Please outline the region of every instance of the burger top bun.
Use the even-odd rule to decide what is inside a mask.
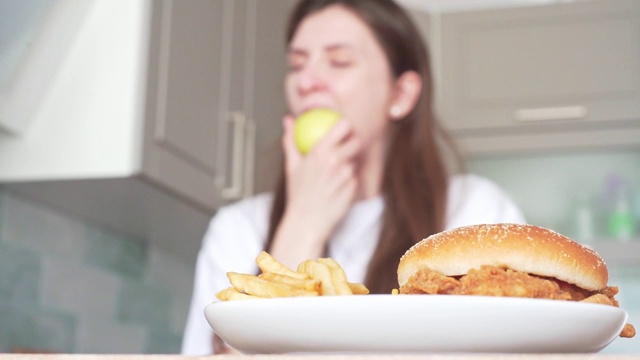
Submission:
[[[503,267],[544,277],[552,277],[591,291],[603,289],[608,283],[608,271],[605,263],[598,254],[586,247],[562,235],[547,229],[531,225],[505,224],[484,224],[457,228],[432,235],[411,247],[400,260],[398,271],[399,286],[403,286],[418,270],[428,269],[440,272],[448,276],[457,276],[466,274],[471,269],[476,269],[484,265]]]

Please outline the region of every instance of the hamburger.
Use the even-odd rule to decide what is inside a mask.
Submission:
[[[434,234],[411,247],[400,259],[398,273],[399,294],[441,294],[518,297],[586,302],[620,306],[614,296],[619,292],[617,286],[608,286],[608,270],[605,262],[596,252],[554,231],[533,225],[505,224],[484,224],[462,227]],[[626,324],[621,333],[620,337],[633,337],[636,329],[630,324]]]

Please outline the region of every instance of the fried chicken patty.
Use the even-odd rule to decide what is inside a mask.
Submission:
[[[436,294],[517,297],[590,302],[619,306],[618,302],[614,297],[618,292],[618,287],[606,287],[599,291],[587,291],[576,286],[556,279],[541,277],[518,271],[492,266],[483,266],[479,269],[470,269],[467,275],[453,277],[445,275],[439,272],[430,270],[422,270],[413,275],[398,291],[402,294]],[[634,327],[630,324],[626,324],[620,335],[622,337],[632,337],[636,334]]]

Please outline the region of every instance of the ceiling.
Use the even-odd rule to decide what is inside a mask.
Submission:
[[[12,76],[23,59],[27,51],[37,35],[43,21],[54,0],[22,0],[18,1],[8,0],[0,0],[0,88],[11,80]]]

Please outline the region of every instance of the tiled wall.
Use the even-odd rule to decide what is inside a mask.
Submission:
[[[26,348],[42,351],[73,353],[178,353],[189,304],[193,277],[193,264],[146,243],[94,227],[77,219],[11,194],[0,191],[0,353]]]
[[[626,151],[592,152],[580,152],[560,154],[534,155],[512,155],[501,157],[487,157],[469,162],[469,171],[488,177],[498,183],[518,204],[523,210],[529,223],[551,228],[582,242],[589,243],[574,236],[576,234],[573,214],[575,201],[587,199],[595,214],[602,214],[606,204],[600,198],[608,177],[615,174],[626,181],[635,192],[632,198],[640,230],[640,150],[628,150]],[[640,260],[634,263],[617,264],[609,262],[610,279],[609,284],[620,287],[620,293],[616,296],[621,306],[630,314],[629,322],[635,325],[636,329],[640,331]],[[602,353],[629,353],[640,354],[640,334],[631,339],[618,339],[605,349]],[[599,229],[597,237],[590,241],[623,241],[610,238],[603,229]],[[640,232],[638,230],[633,239],[625,241],[640,241]]]

